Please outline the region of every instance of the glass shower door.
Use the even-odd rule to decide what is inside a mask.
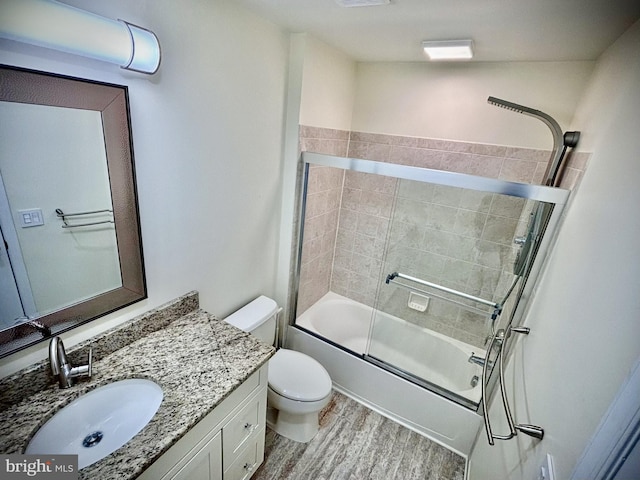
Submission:
[[[468,406],[477,406],[481,398],[481,379],[488,338],[505,323],[513,308],[520,287],[523,269],[521,260],[528,256],[521,243],[526,243],[533,213],[538,202],[515,196],[452,186],[402,179],[398,183],[394,208],[391,218],[368,344],[367,358],[373,362]],[[495,352],[490,352],[489,359],[495,358]]]
[[[550,245],[550,233],[557,224],[569,192],[565,190],[409,166],[304,152],[305,172],[298,266],[297,326],[384,369],[475,410],[482,400],[483,379],[494,369],[498,355],[507,345],[511,326],[519,326],[542,262],[538,260]]]

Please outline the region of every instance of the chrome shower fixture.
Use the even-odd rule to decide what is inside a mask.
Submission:
[[[516,430],[539,440],[542,440],[544,436],[544,429],[536,425],[524,424],[518,424],[514,426]]]
[[[573,148],[577,145],[580,135],[578,131],[567,132],[563,134],[560,125],[550,116],[543,112],[494,97],[489,96],[487,100],[489,104],[519,113],[535,117],[544,122],[550,128],[553,138],[553,151],[544,176],[544,185],[551,186],[556,186],[556,181],[567,147]]]

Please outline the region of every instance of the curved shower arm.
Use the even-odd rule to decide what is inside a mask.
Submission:
[[[560,126],[552,117],[545,113],[538,110],[520,105],[501,99],[495,97],[489,96],[487,100],[489,104],[510,110],[537,118],[546,124],[551,131],[553,138],[553,148],[550,160],[544,175],[544,185],[553,186],[558,169],[559,169],[561,160],[563,156],[563,148],[564,142],[563,133]]]

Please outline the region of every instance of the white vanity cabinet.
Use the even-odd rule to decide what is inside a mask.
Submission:
[[[222,479],[222,431],[217,431],[214,436],[207,441],[203,447],[198,450],[192,455],[188,455],[166,474],[162,479],[173,480],[215,480]]]
[[[264,365],[237,388],[211,412],[137,478],[143,480],[248,480],[263,461],[264,452],[267,386],[267,366]]]

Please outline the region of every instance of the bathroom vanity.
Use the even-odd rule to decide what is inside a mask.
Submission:
[[[69,350],[68,355],[74,364],[81,363],[89,346],[94,348],[93,376],[67,389],[60,389],[50,376],[47,362],[42,362],[0,381],[0,453],[23,453],[31,437],[54,414],[75,399],[96,388],[125,378],[144,378],[152,380],[162,388],[164,397],[156,414],[142,430],[121,448],[80,471],[80,479],[143,479],[147,480],[192,479],[248,479],[263,461],[264,447],[267,381],[267,361],[275,352],[273,347],[260,342],[248,334],[199,309],[197,293],[193,292],[149,313],[145,314]]]
[[[267,373],[265,365],[235,390],[209,414],[138,477],[141,480],[231,480],[241,480],[250,478],[263,460],[264,453]]]

